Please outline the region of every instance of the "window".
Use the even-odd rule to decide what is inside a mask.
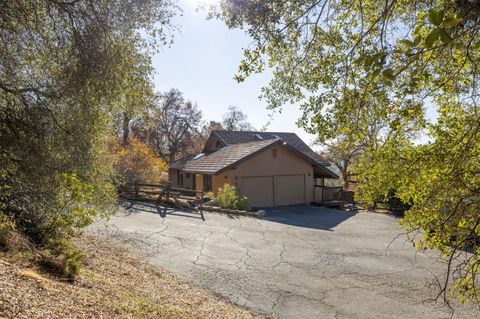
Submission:
[[[212,191],[212,176],[210,175],[203,175],[203,187],[206,192]]]
[[[186,173],[186,177],[187,179],[190,178],[190,173]]]
[[[179,187],[183,187],[183,174],[179,172],[176,174],[178,174],[177,177],[177,184]]]
[[[215,145],[215,149],[216,147],[217,149],[221,147],[221,142],[218,140],[217,140]]]
[[[263,137],[259,134],[255,134],[255,137],[259,140],[263,140]]]
[[[277,157],[277,149],[272,149],[272,155],[275,160]]]

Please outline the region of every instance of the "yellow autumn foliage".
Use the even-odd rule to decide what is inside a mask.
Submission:
[[[168,167],[167,163],[160,159],[149,146],[146,145],[136,138],[132,137],[129,141],[129,144],[125,146],[121,145],[117,140],[109,142],[109,148],[115,160],[115,168],[117,173],[120,178],[122,183],[128,183],[136,181],[146,183],[159,183],[163,180],[167,179],[167,171]]]

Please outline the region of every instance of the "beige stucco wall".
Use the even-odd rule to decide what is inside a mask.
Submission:
[[[201,174],[195,174],[196,182],[196,190],[198,191],[202,191],[203,189],[203,175]]]
[[[249,192],[254,192],[256,197],[271,197],[273,192],[273,205],[286,204],[283,199],[287,198],[291,198],[291,193],[298,192],[298,185],[300,178],[299,174],[304,176],[304,198],[303,203],[308,204],[312,201],[313,195],[313,169],[312,165],[285,147],[280,145],[275,147],[277,154],[276,158],[273,158],[273,154],[272,147],[239,164],[235,169],[231,169],[212,178],[212,182],[213,190],[215,191],[226,183],[229,183],[235,186],[241,196]],[[253,177],[255,176],[270,176],[273,180],[272,186],[273,190],[260,185],[253,190],[242,190],[242,177]],[[276,181],[281,174],[283,180],[287,180],[285,176],[292,175],[292,182],[283,183],[282,187],[277,187],[281,181]],[[250,188],[253,183],[244,183]],[[199,184],[197,179],[197,189],[200,189]],[[257,203],[251,203],[255,206]],[[298,203],[297,199],[294,203]]]

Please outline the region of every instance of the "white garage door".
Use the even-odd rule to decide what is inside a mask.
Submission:
[[[252,177],[241,177],[240,192],[241,194],[248,197],[252,206],[257,207],[273,207],[273,176],[254,176]]]
[[[276,181],[276,206],[286,205],[305,204],[305,175],[301,174],[302,175],[281,175],[277,176]]]

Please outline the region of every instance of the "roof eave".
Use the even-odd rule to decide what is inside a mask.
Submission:
[[[329,166],[331,165],[327,162],[325,163],[321,163],[316,161],[310,157],[305,154],[294,147],[285,142],[281,144],[287,147],[287,148],[295,153],[304,159],[309,162],[313,165],[320,166]]]
[[[275,141],[259,149],[252,153],[247,155],[236,161],[227,165],[220,169],[212,172],[213,171],[207,171],[189,170],[187,169],[181,170],[186,172],[200,174],[217,175],[241,163],[242,162],[247,160],[263,151],[264,151],[277,144],[281,143],[280,139]]]
[[[206,171],[196,170],[180,169],[179,171],[187,173],[195,174],[212,175],[217,175],[217,172]]]
[[[339,179],[339,175],[338,175],[329,169],[324,166],[318,165],[316,166],[322,171],[323,171],[321,175],[317,175],[318,177],[323,178],[335,179]],[[315,175],[315,170],[314,172],[314,177]]]

